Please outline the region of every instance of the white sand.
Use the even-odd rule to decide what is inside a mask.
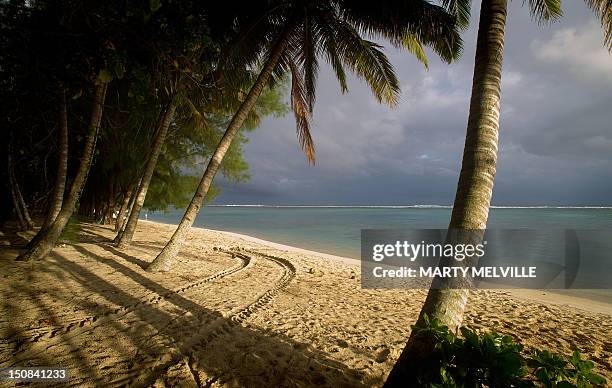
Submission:
[[[590,312],[605,314],[612,316],[612,290],[544,290],[522,289],[505,289],[501,291],[510,293],[513,296],[539,302],[547,303],[570,307]],[[201,228],[200,229],[225,235],[242,240],[242,241],[254,243],[286,252],[291,253],[297,253],[330,260],[334,260],[353,265],[359,265],[360,261],[356,259],[323,253],[269,241],[239,233]]]
[[[33,263],[14,263],[18,250],[0,243],[0,292],[3,301],[0,317],[0,367],[38,365],[51,366],[62,365],[71,369],[71,385],[95,386],[129,384],[139,385],[280,386],[381,386],[406,341],[428,290],[369,290],[360,288],[359,261],[294,248],[232,233],[193,228],[172,272],[152,275],[141,269],[155,257],[173,232],[173,226],[141,221],[132,247],[120,252],[107,243],[114,235],[108,227],[84,225],[83,242],[59,247],[45,260]],[[612,320],[605,305],[585,308],[585,302],[550,293],[518,296],[517,291],[482,291],[472,293],[464,323],[475,330],[493,330],[513,336],[528,348],[535,347],[566,353],[578,349],[596,362],[597,370],[612,381]]]

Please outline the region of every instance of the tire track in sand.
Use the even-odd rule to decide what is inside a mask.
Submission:
[[[252,315],[269,304],[280,291],[287,287],[296,274],[295,268],[291,262],[286,259],[250,250],[242,250],[244,252],[257,256],[274,263],[282,268],[282,274],[272,287],[260,294],[250,303],[245,306],[231,310],[207,325],[198,332],[179,345],[168,350],[168,352],[157,357],[139,362],[138,370],[110,382],[98,381],[97,384],[104,383],[114,386],[125,386],[146,387],[151,385],[170,368],[180,363],[187,363],[191,373],[197,383],[200,378],[195,378],[194,371],[198,369],[190,365],[194,352],[203,351],[209,343],[221,334],[229,332],[232,326],[241,324]],[[236,256],[248,258],[250,257],[237,251],[232,251]]]
[[[12,360],[12,366],[26,359],[32,358],[44,351],[54,344],[63,342],[67,340],[86,333],[100,326],[100,323],[113,319],[122,317],[142,307],[154,305],[160,302],[199,288],[210,282],[235,274],[244,269],[250,264],[251,259],[249,256],[237,254],[234,252],[215,248],[215,251],[236,258],[240,259],[240,264],[225,270],[219,272],[211,276],[190,283],[170,291],[127,305],[110,310],[102,314],[89,316],[81,320],[62,325],[59,325],[36,334],[30,337],[22,337],[6,343],[8,345],[12,342],[19,342],[19,346],[17,351],[12,351],[10,357],[0,360],[0,366]],[[24,345],[31,345],[25,349]],[[38,349],[42,346],[44,346],[43,350]],[[31,329],[34,331],[38,329]]]

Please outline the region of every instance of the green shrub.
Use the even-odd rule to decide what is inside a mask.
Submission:
[[[577,350],[571,356],[566,357],[543,350],[536,350],[529,354],[524,354],[522,345],[515,343],[512,337],[491,332],[479,334],[465,327],[460,329],[462,336],[457,336],[437,320],[425,318],[425,325],[413,328],[420,334],[431,336],[436,343],[433,357],[427,361],[432,364],[422,369],[439,371],[432,376],[428,376],[429,386],[437,388],[523,387],[569,388],[570,387],[585,388],[604,385],[606,380],[592,371],[594,367],[593,361],[583,360]]]

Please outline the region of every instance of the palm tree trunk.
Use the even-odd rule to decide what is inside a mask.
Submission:
[[[136,198],[136,194],[137,194],[134,190],[131,195],[130,200],[128,207],[127,214],[126,212],[126,217],[122,223],[121,225],[120,232],[124,231],[126,226],[127,220],[133,209]],[[135,187],[133,188],[137,188],[140,184],[142,177],[140,177]]]
[[[11,197],[12,199],[15,212],[19,226],[20,229],[24,231],[29,229],[26,222],[21,211],[21,208],[14,188],[14,184],[13,180],[11,176],[9,176],[9,184],[11,187]]]
[[[24,200],[16,178],[14,175],[14,170],[12,170],[13,176],[13,186],[15,190],[15,194],[17,199],[20,206],[21,213],[25,222],[26,228],[27,230],[31,230],[34,228],[34,224],[31,218],[26,204]]]
[[[42,227],[43,229],[47,229],[53,222],[59,213],[62,206],[66,182],[67,170],[68,144],[68,135],[67,112],[64,84],[60,84],[59,89],[59,102],[58,155],[58,162],[55,182],[51,202],[48,207],[47,215]]]
[[[11,186],[11,195],[13,202],[14,207],[17,218],[18,223],[21,230],[26,231],[28,230],[28,226],[23,216],[16,193],[13,187],[13,182],[12,178],[9,177],[9,182]]]
[[[142,183],[144,174],[144,170],[140,174],[137,181],[133,187],[126,212],[120,226],[116,231],[117,233],[113,241],[116,246],[122,238],[126,228],[128,221],[135,206],[137,195]],[[155,122],[155,127],[153,137],[153,143],[155,143],[157,139],[161,132],[161,123],[166,109],[162,109],[159,114]],[[146,168],[150,155],[153,150],[153,146],[152,144],[150,149],[145,162],[144,168]]]
[[[12,148],[9,143],[7,154],[7,160],[8,175],[11,197],[17,218],[18,223],[21,230],[28,230],[28,226],[21,209],[21,207],[16,188],[17,183],[14,179],[14,175],[12,163],[12,155],[11,157]]]
[[[44,257],[51,252],[60,237],[70,218],[74,212],[87,178],[93,159],[106,95],[107,83],[101,82],[95,85],[93,107],[89,127],[85,141],[84,148],[77,173],[71,185],[70,189],[61,209],[55,220],[48,229],[39,231],[30,245],[27,251],[21,254],[17,259],[19,261],[26,261],[40,259]]]
[[[114,181],[109,178],[107,200],[106,207],[104,213],[103,220],[103,224],[107,225],[112,223],[112,217],[115,211],[116,205],[116,194],[114,188]]]
[[[216,148],[209,162],[196,191],[182,219],[170,240],[152,263],[147,267],[147,271],[166,271],[170,269],[175,258],[182,246],[188,232],[195,220],[211,185],[215,175],[236,134],[255,105],[287,45],[287,31],[283,36],[278,40],[257,79],[232,119],[228,127]]]
[[[169,129],[170,124],[174,116],[176,109],[177,102],[175,96],[169,103],[163,115],[162,121],[155,139],[144,170],[143,175],[136,194],[135,201],[132,208],[124,230],[119,232],[115,240],[117,247],[124,248],[130,245],[135,232],[140,212],[144,203],[146,196],[155,168]]]
[[[18,182],[15,176],[12,155],[12,144],[9,144],[7,155],[8,160],[7,167],[8,167],[9,181],[13,202],[21,229],[24,230],[32,230],[34,226],[33,222],[30,216],[26,205],[20,190]]]
[[[115,232],[122,230],[126,215],[128,211],[135,185],[133,183],[128,186],[128,189],[124,193],[121,206],[115,223]]]
[[[463,159],[449,229],[454,230],[466,231],[474,237],[482,236],[486,227],[491,200],[497,160],[500,107],[500,98],[505,25],[507,10],[507,0],[483,0],[481,7],[472,92]],[[430,289],[415,327],[424,325],[424,316],[435,318],[455,332],[460,327],[470,291],[470,282],[457,278],[435,279],[439,287]],[[427,332],[413,330],[407,344],[390,374],[385,385],[389,387],[404,386],[416,383],[415,379],[424,362],[432,353],[435,342]]]

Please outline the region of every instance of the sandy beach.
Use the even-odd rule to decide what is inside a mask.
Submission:
[[[276,244],[238,234],[193,228],[173,272],[149,274],[141,268],[153,259],[173,232],[174,226],[140,221],[132,246],[121,252],[109,243],[114,234],[108,226],[83,224],[81,242],[60,244],[46,260],[27,263],[13,262],[28,235],[0,235],[0,265],[2,269],[0,331],[0,367],[21,366],[63,366],[70,369],[70,385],[197,386],[381,386],[404,345],[428,290],[361,290],[358,261]],[[579,295],[534,291],[481,290],[472,293],[464,324],[476,330],[492,330],[513,336],[527,348],[536,347],[567,354],[576,348],[596,363],[596,371],[612,381],[612,308],[605,300],[585,299]]]

